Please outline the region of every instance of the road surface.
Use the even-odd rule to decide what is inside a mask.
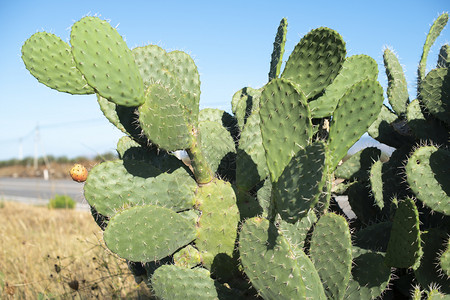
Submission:
[[[62,195],[67,195],[73,198],[77,203],[77,209],[87,210],[89,207],[83,195],[83,184],[68,180],[46,180],[35,178],[0,178],[0,200],[21,202],[29,204],[36,204],[40,205],[48,203],[49,199],[53,197],[57,194]]]
[[[77,203],[76,208],[82,210],[88,210],[89,206],[86,201],[83,195],[83,185],[85,184],[75,182],[71,180],[47,180],[32,178],[0,178],[0,200],[8,200],[21,202],[29,204],[47,204],[50,198],[54,197],[55,194],[64,195],[68,195],[74,199]],[[337,196],[335,198],[344,213],[350,218],[354,218],[355,216],[349,204],[346,196]]]

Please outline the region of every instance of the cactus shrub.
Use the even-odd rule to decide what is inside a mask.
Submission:
[[[371,171],[373,160],[379,159],[377,151],[369,149],[341,165],[341,161],[357,140],[366,132],[381,130],[387,121],[379,119],[386,115],[389,121],[395,113],[383,106],[383,89],[377,80],[378,70],[376,62],[367,55],[347,56],[346,46],[340,34],[326,27],[314,29],[301,38],[282,69],[282,65],[288,22],[283,18],[277,31],[267,84],[259,88],[244,87],[232,97],[232,114],[218,109],[199,110],[200,78],[196,65],[189,55],[180,51],[168,52],[154,44],[129,50],[123,39],[109,23],[96,17],[85,17],[72,26],[69,45],[56,36],[43,32],[36,33],[22,46],[22,57],[26,67],[40,82],[56,90],[72,94],[96,94],[99,106],[105,117],[126,135],[117,142],[118,160],[100,163],[90,171],[84,186],[84,194],[94,218],[104,232],[104,240],[108,249],[126,261],[137,282],[145,281],[158,299],[370,299],[380,297],[392,281],[391,268],[413,268],[419,278],[425,278],[431,266],[422,266],[442,239],[442,230],[423,235],[419,226],[418,208],[413,198],[405,198],[392,205],[385,199],[384,182],[386,174],[396,175],[396,165],[376,164],[377,168]],[[436,188],[439,199],[422,190],[422,181],[408,174],[408,182],[415,182],[423,202],[437,212],[448,213],[448,185],[442,185],[448,174],[438,165],[449,160],[447,150],[433,147],[416,154],[414,161],[425,161],[417,166]],[[428,117],[415,112],[420,121],[433,115],[436,124],[446,122],[446,99],[434,100],[447,82],[446,72],[440,71],[433,77],[424,76],[423,83],[430,82],[424,93],[429,101],[437,104]],[[334,197],[337,190],[347,194],[358,219],[350,222],[336,204]],[[390,93],[403,97],[394,106],[403,119],[408,115],[404,91]],[[374,206],[364,194],[376,180],[378,206]],[[394,215],[391,220],[369,226],[370,221],[386,213]],[[396,250],[412,243],[408,256],[398,260]],[[345,181],[338,187],[335,183],[335,174],[345,174]],[[442,249],[443,273],[448,272],[446,252]],[[421,247],[422,237],[431,241],[428,247]],[[185,153],[183,160],[179,160],[173,153]],[[441,82],[442,88],[430,83]]]

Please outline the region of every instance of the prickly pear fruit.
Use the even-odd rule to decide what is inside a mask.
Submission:
[[[79,164],[75,164],[70,170],[69,174],[73,180],[78,182],[82,182],[86,181],[88,174],[88,170],[83,165]]]

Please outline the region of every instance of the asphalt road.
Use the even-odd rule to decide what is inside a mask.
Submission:
[[[82,210],[88,210],[89,206],[86,201],[83,194],[83,185],[85,184],[75,182],[71,180],[48,180],[29,178],[0,178],[0,200],[15,201],[30,204],[47,204],[49,199],[53,197],[57,194],[62,195],[68,195],[74,199],[77,203],[76,208]],[[341,208],[348,217],[354,218],[355,216],[349,204],[346,196],[336,196],[336,200]]]
[[[77,209],[88,209],[89,207],[83,195],[83,184],[68,180],[46,180],[34,178],[0,178],[0,199],[8,201],[16,201],[31,204],[47,204],[49,199],[53,197],[57,194],[62,195],[67,195],[73,198],[77,203]]]

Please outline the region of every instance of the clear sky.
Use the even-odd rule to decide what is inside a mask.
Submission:
[[[21,47],[25,40],[38,31],[50,31],[69,43],[71,25],[85,15],[98,15],[118,28],[130,48],[151,44],[156,44],[168,50],[183,50],[193,57],[199,69],[201,82],[201,108],[208,107],[219,108],[230,111],[230,101],[233,94],[242,87],[248,86],[258,88],[266,83],[274,37],[280,20],[285,16],[288,21],[288,30],[285,60],[300,38],[312,29],[322,26],[329,27],[339,32],[346,42],[348,55],[366,54],[374,58],[379,64],[379,81],[386,87],[386,78],[382,61],[382,53],[385,46],[393,47],[405,69],[410,89],[410,95],[414,95],[416,71],[425,38],[430,26],[439,14],[450,9],[450,0],[374,1],[301,1],[150,1],[101,1],[87,0],[42,1],[2,0],[0,4],[0,160],[18,157],[21,144],[23,156],[33,156],[36,144],[39,154],[65,155],[71,157],[82,155],[91,156],[108,151],[114,151],[117,140],[122,134],[104,118],[98,107],[95,96],[74,96],[55,91],[39,83],[25,68],[21,58]],[[428,69],[434,68],[440,46],[450,41],[450,30],[446,27],[430,53]],[[36,138],[36,126],[39,126],[39,138]]]

